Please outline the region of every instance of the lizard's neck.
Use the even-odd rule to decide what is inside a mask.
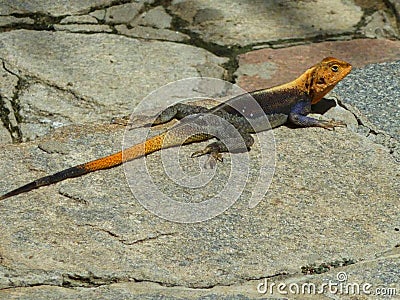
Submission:
[[[311,103],[314,104],[318,102],[329,92],[333,89],[335,85],[329,85],[327,82],[319,80],[318,73],[320,70],[315,66],[310,68],[306,71],[303,74],[293,81],[290,84],[300,90],[309,95],[311,99]]]

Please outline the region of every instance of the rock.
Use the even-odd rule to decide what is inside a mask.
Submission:
[[[30,18],[27,17],[19,18],[12,16],[0,16],[0,26],[10,26],[18,24],[33,24],[34,22],[34,20]]]
[[[366,20],[367,25],[361,29],[361,33],[368,38],[390,38],[395,39],[398,35],[395,30],[391,25],[389,20],[385,12],[381,11],[375,11],[372,15],[367,17]]]
[[[14,107],[19,104],[15,103],[15,99],[18,87],[18,84],[22,84],[21,83],[16,73],[11,72],[7,69],[7,65],[5,62],[0,68],[0,76],[1,80],[0,85],[0,117],[2,122],[0,124],[0,144],[5,143],[11,143],[13,139],[18,140],[21,138],[20,133],[18,129],[18,123],[17,118],[13,112]]]
[[[57,31],[62,31],[78,33],[97,33],[106,32],[110,33],[114,31],[113,30],[110,26],[106,25],[95,24],[67,24],[63,25],[54,25],[54,29]]]
[[[92,13],[89,17],[89,15],[75,16],[68,16],[61,20],[60,23],[61,24],[97,24],[98,22],[95,16],[92,16]]]
[[[138,103],[152,91],[172,81],[199,75],[198,66],[208,65],[211,74],[216,75],[216,69],[220,71],[220,77],[224,77],[224,70],[214,66],[220,66],[228,60],[218,57],[202,49],[187,45],[167,42],[147,42],[121,36],[105,34],[78,34],[62,32],[52,32],[19,30],[1,33],[0,57],[4,58],[10,70],[19,70],[20,76],[26,79],[27,83],[19,92],[28,96],[21,99],[22,112],[13,112],[20,115],[25,140],[47,132],[56,125],[68,124],[72,121],[109,122],[113,116],[130,114]],[[30,89],[29,83],[39,83],[40,88]],[[43,99],[45,95],[49,96],[50,103]],[[26,90],[35,91],[34,93],[22,93]],[[208,73],[202,68],[203,74]]]
[[[126,36],[151,40],[158,40],[176,42],[184,42],[189,40],[191,38],[187,35],[179,32],[166,29],[159,29],[148,27],[140,26],[136,26],[128,29],[127,25],[116,25],[115,27],[118,32],[119,33]]]
[[[23,14],[29,14],[40,13],[49,15],[54,16],[60,16],[80,14],[84,12],[88,12],[92,8],[102,6],[108,6],[114,1],[110,0],[86,0],[56,1],[49,2],[47,1],[23,1],[3,0],[0,9],[0,15]]]
[[[398,0],[389,0],[386,2],[390,3],[390,4],[393,8],[396,18],[398,23],[400,23],[400,4]]]
[[[188,0],[174,0],[168,9],[189,24],[185,28],[191,30],[200,36],[204,41],[222,45],[236,45],[243,46],[264,43],[280,43],[284,40],[291,40],[309,38],[324,35],[338,35],[355,31],[355,27],[360,21],[363,14],[361,8],[351,3],[337,0],[331,1],[304,1],[300,2],[286,1],[263,1],[259,0],[250,2],[242,0],[233,2],[226,0],[216,2],[209,0],[192,1]]]
[[[320,128],[294,129],[282,127],[274,131],[277,155],[275,175],[268,192],[254,209],[248,208],[248,200],[259,173],[257,168],[252,168],[248,178],[248,183],[239,200],[224,213],[206,222],[190,224],[168,222],[150,213],[137,202],[126,184],[123,168],[116,168],[94,173],[47,187],[1,202],[0,239],[3,273],[2,288],[45,285],[50,282],[57,286],[90,287],[124,281],[136,281],[188,288],[209,288],[221,286],[236,286],[251,279],[269,277],[278,274],[301,275],[301,267],[316,262],[327,262],[344,257],[359,261],[367,261],[395,246],[399,212],[393,205],[393,200],[398,198],[400,190],[398,181],[399,167],[384,148],[345,129],[327,131]],[[30,180],[120,149],[123,129],[113,126],[86,125],[63,128],[37,142],[55,141],[64,147],[44,153],[35,143],[27,143],[16,146],[3,146],[0,159],[11,168],[0,170],[0,191],[4,192]],[[202,148],[206,143],[185,146],[180,149],[181,158],[168,158],[163,165],[158,154],[147,157],[147,167],[158,188],[173,198],[195,194],[201,200],[222,191],[231,171],[229,155],[223,165],[219,165],[211,182],[200,190],[186,189],[182,195],[182,186],[177,186],[161,173],[168,164],[176,171],[176,161],[180,161],[189,174],[200,167],[188,156],[196,149]],[[252,166],[258,166],[261,149],[256,145],[250,153]],[[131,134],[142,134],[138,131]]]
[[[374,126],[390,135],[398,141],[400,141],[400,107],[398,101],[400,98],[400,90],[396,87],[400,86],[400,61],[391,62],[369,65],[361,69],[356,69],[349,74],[347,80],[343,81],[335,90],[342,95],[348,95],[345,99],[346,102],[358,108],[369,120]]]
[[[0,126],[0,144],[5,144],[13,142],[10,134],[7,129],[3,126]]]
[[[103,21],[104,20],[106,15],[106,10],[104,9],[100,9],[102,10],[96,10],[90,13],[89,14],[89,15],[94,17],[95,18],[100,21]]]
[[[137,22],[131,22],[130,26],[134,26],[136,23],[140,25],[152,27],[157,28],[170,28],[171,26],[172,18],[165,10],[162,6],[158,6],[142,14],[140,18],[139,18]]]
[[[105,21],[106,23],[115,24],[128,24],[139,14],[140,10],[144,7],[144,3],[138,3],[132,2],[134,3],[128,3],[120,5],[113,6],[109,8],[106,9]]]

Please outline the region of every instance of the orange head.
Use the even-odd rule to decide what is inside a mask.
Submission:
[[[311,76],[309,76],[307,84],[308,88],[308,92],[312,99],[312,104],[314,104],[321,100],[327,93],[333,89],[336,84],[349,74],[352,68],[351,64],[341,60],[331,57],[327,57],[317,64],[310,68],[307,72]]]

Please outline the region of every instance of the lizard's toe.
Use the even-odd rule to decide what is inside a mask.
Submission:
[[[209,157],[206,162],[204,166],[206,169],[208,166],[212,169],[213,169],[218,161],[221,162],[223,162],[223,158],[222,154],[217,151],[211,146],[208,146],[203,149],[195,152],[191,155],[192,158],[199,157],[205,155],[209,155]]]
[[[216,165],[217,162],[223,162],[223,157],[221,153],[215,152],[211,152],[205,164],[204,165],[205,168],[210,167],[210,169],[213,169]]]
[[[346,127],[347,125],[343,121],[329,120],[321,123],[322,127],[329,130],[334,130],[336,126],[337,127]]]

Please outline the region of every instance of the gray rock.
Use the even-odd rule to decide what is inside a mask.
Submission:
[[[320,261],[327,262],[346,256],[357,261],[374,259],[376,255],[395,247],[398,233],[394,230],[399,222],[399,212],[392,202],[400,196],[399,167],[384,148],[345,129],[327,131],[319,128],[295,129],[282,127],[274,131],[277,155],[274,180],[262,202],[254,209],[248,208],[248,201],[258,174],[260,148],[256,145],[250,153],[252,167],[248,179],[248,183],[239,200],[224,213],[203,223],[183,224],[168,222],[150,213],[137,202],[125,182],[123,168],[110,169],[69,180],[1,202],[0,237],[2,265],[7,268],[7,278],[2,287],[41,285],[54,279],[54,274],[62,274],[63,286],[90,287],[124,281],[145,281],[169,286],[201,288],[225,285],[239,286],[243,281],[281,274],[301,274],[301,266]],[[86,125],[60,128],[56,133],[38,141],[40,146],[49,141],[57,141],[62,147],[37,146],[35,142],[12,147],[5,145],[0,153],[0,160],[11,168],[0,170],[0,191],[4,192],[30,180],[75,164],[119,150],[124,129],[113,126]],[[190,201],[201,200],[220,192],[231,172],[230,157],[225,155],[225,163],[219,165],[211,182],[200,189],[190,189],[175,184],[162,172],[166,166],[174,166],[172,171],[176,172],[176,162],[190,174],[198,169],[198,163],[189,157],[191,152],[203,147],[206,143],[182,146],[179,159],[167,156],[164,166],[158,153],[147,158],[147,167],[156,185],[163,193]],[[142,133],[138,130],[130,133],[136,142]],[[130,166],[135,168],[140,161],[134,161]]]
[[[96,10],[90,13],[89,14],[89,15],[94,17],[95,18],[100,21],[103,21],[104,20],[106,15],[106,10],[104,9],[100,9],[102,10]]]
[[[108,23],[113,24],[128,24],[137,16],[141,9],[143,9],[144,5],[143,3],[137,3],[133,2],[135,3],[128,3],[111,7],[106,9],[105,21]]]
[[[0,15],[10,15],[14,13],[24,14],[35,13],[39,13],[48,14],[54,16],[73,15],[82,13],[87,12],[92,8],[103,6],[108,6],[114,1],[110,0],[72,0],[64,1],[66,0],[46,1],[35,0],[33,1],[25,1],[3,0],[0,9]]]
[[[228,60],[216,56],[202,49],[186,45],[166,42],[146,42],[120,36],[104,34],[93,34],[89,35],[60,32],[40,32],[20,30],[1,34],[0,57],[5,59],[10,70],[20,70],[20,76],[26,79],[28,83],[38,83],[31,87],[23,86],[19,92],[25,96],[21,99],[22,111],[13,113],[20,115],[25,139],[29,139],[47,132],[56,126],[72,122],[101,121],[109,121],[113,116],[130,114],[136,105],[153,90],[175,80],[199,75],[199,68],[207,64],[212,75],[216,76],[216,68]],[[224,69],[220,68],[220,77],[224,76]],[[201,72],[206,73],[203,67]]]
[[[239,65],[238,69],[236,70],[234,74],[236,77],[249,76],[256,76],[263,79],[270,79],[273,75],[277,68],[275,64],[267,62],[262,62],[264,63],[253,64],[249,64]]]
[[[355,27],[360,21],[363,14],[361,8],[348,1],[344,2],[339,0],[329,1],[303,1],[299,2],[293,1],[237,1],[233,2],[228,0],[219,1],[203,0],[198,1],[182,0],[174,0],[169,8],[173,13],[189,23],[187,29],[191,30],[198,34],[206,41],[215,43],[219,45],[238,45],[243,46],[264,43],[276,43],[282,40],[288,40],[324,35],[337,35],[355,31]]]
[[[56,31],[62,31],[78,33],[99,33],[106,32],[110,33],[114,31],[113,30],[109,25],[91,24],[71,24],[59,25],[57,24],[53,26]]]
[[[130,26],[131,25],[133,26],[136,24],[153,27],[156,28],[170,28],[172,20],[172,18],[165,10],[162,6],[158,6],[142,14],[139,19],[135,22],[131,22]]]
[[[159,29],[148,27],[140,26],[136,26],[128,29],[127,25],[116,25],[115,27],[119,34],[131,37],[152,40],[158,40],[176,42],[184,42],[189,40],[191,38],[187,35],[179,32],[166,29]]]
[[[96,17],[91,15],[81,15],[79,16],[70,16],[66,17],[60,21],[60,24],[97,24],[98,22]]]
[[[335,90],[342,95],[347,95],[344,101],[354,106],[360,110],[378,130],[382,130],[396,139],[400,141],[400,105],[399,107],[400,92],[399,88],[400,84],[400,61],[388,63],[372,64],[360,69],[356,69],[351,72],[346,80],[338,84]]]
[[[19,18],[12,16],[0,16],[0,26],[10,26],[18,24],[33,24],[34,22],[34,20],[30,18],[27,17]]]
[[[368,38],[386,38],[393,39],[397,37],[398,35],[395,30],[392,26],[385,12],[381,11],[375,11],[372,15],[367,17],[365,21],[367,24],[360,30],[363,35]]]
[[[15,96],[17,92],[17,88],[19,81],[18,74],[9,72],[7,69],[7,64],[5,63],[0,69],[0,76],[1,80],[0,85],[0,114],[2,122],[0,124],[0,143],[8,143],[12,142],[12,139],[18,140],[21,137],[17,129],[18,127],[18,123],[16,115],[13,112],[13,106],[17,105],[14,100]]]
[[[393,8],[394,12],[396,16],[397,21],[400,22],[400,2],[397,0],[388,0],[387,2],[391,4]]]
[[[0,125],[0,144],[5,144],[13,142],[11,136],[9,132],[4,126]]]

